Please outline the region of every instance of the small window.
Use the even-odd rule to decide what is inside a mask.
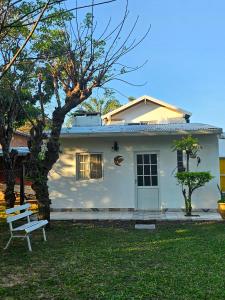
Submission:
[[[177,171],[180,172],[184,172],[185,170],[183,160],[183,151],[179,150],[177,152]]]
[[[158,186],[158,179],[157,160],[157,154],[137,154],[137,182],[138,186]]]
[[[76,155],[77,169],[77,179],[79,180],[98,179],[102,178],[102,154],[93,154],[81,153],[83,154],[78,154]]]

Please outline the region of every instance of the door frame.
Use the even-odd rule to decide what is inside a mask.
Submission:
[[[160,167],[160,150],[149,150],[145,151],[141,150],[142,151],[135,151],[133,152],[134,164],[134,193],[135,197],[134,202],[134,209],[137,210],[138,210],[138,200],[137,183],[137,154],[157,154],[157,162],[158,180],[158,184],[157,188],[159,189],[158,193],[159,197],[159,210],[161,210],[161,188],[160,178],[161,180],[160,172],[161,168]],[[148,187],[151,188],[155,188],[153,185],[152,187]]]

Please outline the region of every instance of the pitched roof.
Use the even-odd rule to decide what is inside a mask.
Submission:
[[[161,100],[151,97],[147,95],[144,95],[135,100],[132,101],[116,109],[102,116],[102,119],[108,118],[116,114],[138,104],[143,101],[148,101],[154,103],[172,110],[175,111],[182,113],[185,115],[189,115],[189,116],[193,115],[189,112],[187,111],[172,105],[165,102]]]
[[[16,130],[14,133],[14,135],[18,135],[26,137],[29,137],[30,136],[29,133],[24,132],[19,130]]]
[[[73,136],[80,137],[85,137],[90,136],[94,137],[99,136],[99,137],[112,136],[137,136],[144,135],[148,136],[167,135],[174,135],[197,134],[222,134],[222,129],[211,125],[196,123],[180,123],[175,124],[169,123],[171,124],[161,124],[139,125],[109,125],[101,126],[81,127],[63,128],[61,132],[61,137],[69,137]]]

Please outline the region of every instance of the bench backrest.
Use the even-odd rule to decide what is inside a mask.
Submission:
[[[12,208],[10,208],[6,210],[6,214],[10,214],[15,212],[18,211],[24,210],[29,208],[30,206],[29,202],[28,204],[27,202],[26,204],[18,206],[16,206]]]
[[[7,223],[12,223],[14,221],[21,219],[25,217],[27,217],[27,221],[29,222],[30,221],[29,216],[33,214],[33,212],[28,210],[28,209],[30,206],[30,204],[28,203],[23,205],[17,206],[16,206],[12,208],[6,210],[6,214],[11,214],[16,212],[19,211],[25,210],[26,211],[12,216],[8,216],[7,219]]]

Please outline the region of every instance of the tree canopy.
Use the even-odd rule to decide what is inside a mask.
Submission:
[[[30,138],[28,145],[30,152],[29,160],[27,164],[29,171],[29,176],[32,180],[32,187],[35,191],[39,206],[39,217],[50,219],[50,202],[47,182],[49,172],[59,157],[60,149],[60,132],[66,116],[91,96],[96,89],[108,89],[108,85],[113,79],[125,82],[124,75],[137,70],[141,66],[131,67],[123,64],[122,58],[130,53],[141,43],[148,33],[149,28],[139,40],[132,37],[139,18],[135,19],[132,25],[128,24],[128,33],[124,36],[123,32],[128,18],[128,2],[126,5],[123,17],[120,23],[111,28],[111,21],[100,31],[96,29],[98,25],[94,15],[94,5],[98,4],[93,2],[89,12],[80,22],[77,8],[74,15],[67,11],[54,14],[55,5],[62,1],[55,0],[44,2],[37,0],[33,2],[19,0],[17,5],[24,5],[22,18],[13,23],[10,18],[10,14],[3,17],[2,34],[2,45],[3,53],[9,53],[8,57],[0,53],[2,62],[0,71],[4,80],[10,78],[10,87],[16,90],[14,94],[18,96],[17,89],[20,80],[24,75],[21,91],[21,98],[25,93],[30,105],[36,108],[38,113],[34,118],[29,107],[21,104],[22,98],[17,99],[26,118],[31,123]],[[111,98],[105,105],[101,101],[100,108],[110,110],[120,103]],[[34,27],[37,19],[43,12],[43,8],[50,16],[40,18],[39,26]],[[7,24],[11,24],[10,30],[15,31],[15,35],[4,35]],[[21,51],[14,61],[14,56],[29,38],[29,45]],[[15,70],[19,81],[9,77]],[[15,43],[15,49],[10,47],[11,38]],[[24,21],[23,15],[28,15],[31,20]],[[113,1],[104,1],[99,4],[109,3]],[[29,68],[29,72],[24,72],[25,68]],[[10,1],[5,0],[6,7]],[[32,38],[29,36],[32,32]]]
[[[103,97],[99,99],[98,99],[94,97],[89,97],[91,98],[81,104],[81,109],[82,109],[88,112],[98,112],[102,114],[103,115],[116,109],[120,107],[121,105],[121,103],[116,99],[112,97],[108,98],[109,97]]]

